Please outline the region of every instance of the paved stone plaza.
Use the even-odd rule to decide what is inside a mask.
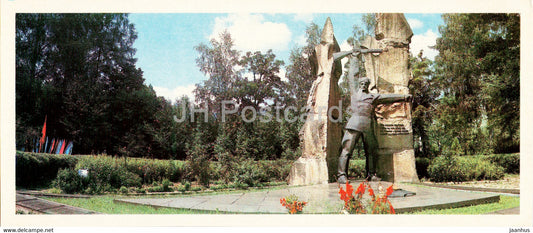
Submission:
[[[338,185],[335,183],[328,184],[296,187],[292,186],[280,189],[259,191],[245,191],[228,194],[206,195],[201,195],[181,197],[161,198],[132,198],[115,200],[118,202],[147,205],[158,207],[182,208],[184,209],[217,211],[235,213],[259,213],[278,214],[287,213],[287,211],[280,203],[280,198],[293,194],[297,195],[301,201],[308,201],[308,205],[304,208],[304,213],[311,214],[337,214],[342,212],[343,201],[340,198]],[[462,206],[494,202],[499,201],[499,194],[455,190],[407,184],[402,184],[397,187],[417,194],[409,197],[389,198],[397,213],[407,212],[420,209],[428,209],[458,207]],[[387,182],[380,182],[385,189],[391,184]],[[372,187],[377,190],[378,182],[371,182]],[[353,183],[355,189],[359,183]]]

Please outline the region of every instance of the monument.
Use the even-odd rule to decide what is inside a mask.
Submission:
[[[383,13],[377,13],[376,20],[375,37],[367,37],[363,43],[364,47],[383,49],[387,51],[376,56],[375,54],[364,54],[366,74],[370,79],[370,91],[374,93],[387,94],[392,93],[405,95],[409,93],[408,84],[411,77],[409,69],[409,45],[413,33],[403,14]],[[391,182],[419,182],[416,172],[413,144],[413,136],[411,114],[411,102],[406,102],[385,103],[376,106],[375,110],[376,124],[374,128],[378,147],[376,151],[376,172],[378,177]]]
[[[351,51],[341,52],[334,36],[331,21],[328,17],[322,31],[321,43],[315,47],[315,68],[316,79],[313,83],[307,103],[308,113],[307,118],[300,132],[302,155],[292,166],[289,177],[289,185],[324,184],[338,179],[339,183],[345,183],[348,160],[356,142],[362,138],[367,159],[366,168],[368,175],[376,175],[384,180],[394,182],[418,182],[415,164],[408,83],[410,79],[409,65],[409,44],[413,34],[403,14],[380,13],[376,15],[377,24],[374,38],[367,37],[360,48],[355,48]],[[363,87],[357,89],[351,85],[351,102],[352,116],[345,127],[346,131],[343,138],[339,111],[341,107],[338,80],[342,71],[340,58],[351,55],[350,68],[347,79]],[[359,71],[356,60],[364,56],[367,79],[357,79]]]
[[[327,184],[330,181],[335,182],[338,160],[340,151],[342,132],[340,109],[340,91],[338,85],[338,81],[342,71],[342,67],[340,61],[333,58],[333,54],[341,50],[334,36],[333,27],[330,19],[328,17],[322,31],[321,38],[321,43],[315,47],[315,55],[312,59],[314,62],[316,78],[312,85],[307,103],[307,118],[300,132],[300,136],[302,155],[292,166],[289,177],[289,185]]]

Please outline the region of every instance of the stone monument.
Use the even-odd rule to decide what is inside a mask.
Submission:
[[[289,177],[289,185],[327,184],[330,181],[335,181],[342,136],[342,127],[340,123],[341,114],[340,97],[340,91],[338,85],[338,81],[342,71],[340,60],[335,60],[332,54],[341,50],[334,36],[331,20],[328,17],[322,31],[321,38],[321,43],[315,47],[315,56],[310,60],[314,61],[316,79],[313,83],[307,102],[307,118],[300,132],[300,136],[302,155],[292,166]]]
[[[370,79],[370,91],[374,93],[387,94],[409,94],[408,84],[411,77],[409,69],[409,45],[413,33],[403,14],[379,13],[376,16],[377,23],[375,31],[375,38],[369,37],[362,43],[364,47],[384,49],[388,51],[377,56],[372,54],[364,54],[366,74]],[[416,171],[413,144],[413,138],[411,108],[411,102],[399,102],[395,103],[383,104],[375,106],[376,123],[374,131],[378,145],[376,153],[377,157],[376,168],[377,176],[385,180],[393,182],[419,182]]]

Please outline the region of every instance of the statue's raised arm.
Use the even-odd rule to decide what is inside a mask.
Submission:
[[[349,68],[347,78],[349,83],[350,91],[352,95],[356,92],[359,87],[359,82],[355,80],[357,78],[358,80],[359,70],[358,60],[361,59],[360,56],[361,54],[374,53],[381,53],[387,51],[382,49],[371,49],[359,48],[355,48],[348,51],[343,51],[335,53],[333,55],[334,60],[338,60],[350,55]]]

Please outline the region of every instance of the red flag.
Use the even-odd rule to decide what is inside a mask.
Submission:
[[[46,129],[47,114],[45,117],[45,120],[42,131],[42,136],[39,142],[40,142],[40,148],[41,148],[45,141]]]
[[[59,153],[59,154],[63,154],[64,152],[65,147],[67,143],[66,139],[65,141],[64,139]]]

